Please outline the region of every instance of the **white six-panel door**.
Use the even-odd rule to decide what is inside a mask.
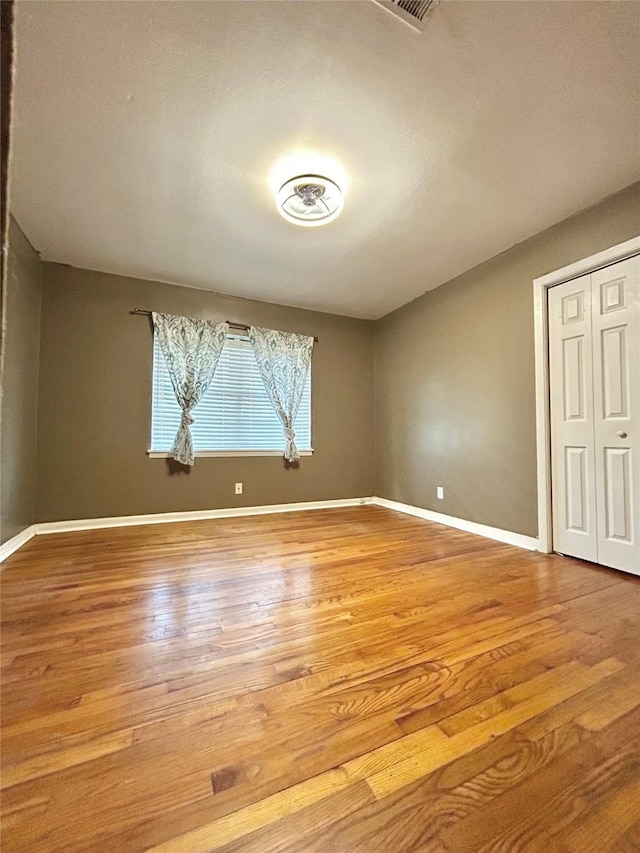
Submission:
[[[551,407],[553,535],[555,550],[640,575],[640,444],[638,437],[640,422],[640,258],[635,257],[549,289],[549,343]]]

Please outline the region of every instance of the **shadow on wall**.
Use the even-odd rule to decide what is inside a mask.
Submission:
[[[166,461],[169,476],[178,475],[182,474],[189,475],[192,470],[192,466],[185,465],[172,458],[168,458]]]

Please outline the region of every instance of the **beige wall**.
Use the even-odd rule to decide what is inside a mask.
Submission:
[[[373,494],[373,342],[372,323],[241,299],[176,286],[45,264],[42,316],[37,521],[45,521],[355,497]],[[304,457],[298,467],[287,468],[281,458],[199,458],[191,470],[172,471],[166,459],[147,459],[150,429],[152,338],[149,319],[128,313],[135,307],[221,320],[226,319],[318,336],[313,358],[313,457]],[[244,495],[234,495],[234,482],[244,482]]]
[[[636,184],[582,213],[555,226],[397,310],[376,324],[375,365],[376,429],[376,495],[531,536],[537,535],[534,357],[532,279],[640,234],[640,184]],[[436,485],[444,485],[445,500],[436,500]]]
[[[0,496],[0,541],[4,542],[33,523],[36,485],[36,435],[40,320],[42,279],[42,263],[15,221],[10,218],[8,258],[4,310],[4,355],[2,385],[2,412],[0,428],[0,451],[2,460]]]

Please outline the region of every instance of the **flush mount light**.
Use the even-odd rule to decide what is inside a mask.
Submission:
[[[281,186],[277,194],[277,207],[282,216],[289,221],[295,224],[308,227],[322,225],[336,218],[343,209],[344,201],[343,192],[335,182],[328,178],[313,174],[305,174],[290,179]]]

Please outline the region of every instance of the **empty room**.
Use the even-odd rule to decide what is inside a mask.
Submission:
[[[629,0],[2,0],[2,291],[0,525],[0,843],[3,853],[617,853],[640,851],[640,2]]]

